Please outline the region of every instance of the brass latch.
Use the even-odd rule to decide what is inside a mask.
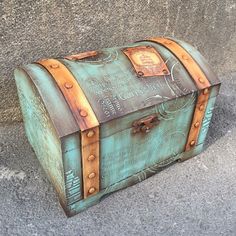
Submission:
[[[145,117],[133,122],[132,127],[133,127],[132,129],[132,133],[135,134],[140,132],[145,133],[146,133],[150,132],[151,128],[152,128],[157,125],[158,125],[160,121],[159,122],[158,118],[156,114],[155,114]]]

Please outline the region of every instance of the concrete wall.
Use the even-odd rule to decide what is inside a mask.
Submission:
[[[13,69],[19,65],[43,58],[69,54],[76,52],[120,45],[152,36],[173,36],[186,41],[196,46],[209,61],[215,70],[220,76],[231,71],[236,71],[236,0],[206,0],[202,1],[192,0],[118,0],[111,1],[103,0],[41,0],[37,1],[27,0],[0,0],[0,98],[0,122],[21,121],[21,116],[13,76]]]

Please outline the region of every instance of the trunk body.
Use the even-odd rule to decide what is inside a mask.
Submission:
[[[73,215],[96,203],[105,195],[141,181],[159,171],[164,167],[177,160],[184,160],[199,154],[202,150],[211,118],[216,97],[219,91],[220,84],[205,60],[196,49],[185,43],[174,39],[167,39],[162,44],[163,37],[160,41],[153,39],[135,43],[124,47],[106,49],[79,54],[53,60],[44,60],[37,63],[27,65],[15,70],[15,76],[27,137],[48,177],[53,184],[58,194],[60,202],[68,216]],[[203,73],[208,84],[201,80],[198,75],[199,71],[189,69],[183,60],[190,61],[183,55],[178,55],[178,51],[173,52],[169,46],[175,44],[182,49],[194,62],[194,66]],[[60,69],[66,70],[69,74],[61,75]],[[86,101],[79,105],[76,99]],[[55,69],[61,78],[56,78]],[[94,118],[89,119],[91,114],[94,113]],[[198,81],[193,79],[194,72]]]

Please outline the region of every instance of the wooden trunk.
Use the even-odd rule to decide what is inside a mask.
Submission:
[[[22,67],[15,70],[15,76],[27,137],[35,152],[38,159],[57,192],[61,204],[67,215],[71,216],[98,202],[105,195],[143,180],[157,172],[167,165],[177,160],[185,160],[198,154],[202,151],[213,110],[216,97],[219,91],[220,83],[205,60],[197,50],[184,42],[175,39],[165,38],[152,38],[125,46],[88,52],[60,58],[43,60]]]

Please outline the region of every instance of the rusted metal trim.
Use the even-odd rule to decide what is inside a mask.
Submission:
[[[90,57],[96,56],[98,53],[97,51],[88,51],[86,52],[85,52],[77,54],[66,56],[63,58],[70,60],[79,60]]]
[[[180,61],[186,69],[192,78],[195,83],[197,87],[200,91],[196,103],[196,105],[192,120],[192,122],[185,147],[185,151],[188,151],[194,148],[197,143],[205,112],[209,97],[209,93],[211,85],[207,78],[199,66],[189,53],[178,44],[170,39],[164,38],[152,38],[148,40],[160,44],[165,47],[173,53]]]
[[[139,78],[140,77],[158,76],[163,75],[169,75],[170,73],[160,54],[156,51],[156,49],[150,46],[140,46],[136,47],[131,47],[123,49],[123,52],[128,58],[132,64]]]
[[[84,198],[86,198],[91,195],[93,195],[99,192],[99,126],[94,128],[87,131],[83,131],[81,135],[81,139],[82,147],[81,145],[82,156],[83,176],[83,180]]]
[[[147,116],[133,122],[132,125],[132,134],[136,134],[141,132],[142,133],[149,133],[153,127],[157,126],[160,122],[158,119],[158,118],[157,114],[153,114],[148,116]]]
[[[191,76],[196,85],[198,89],[202,89],[207,88],[211,86],[208,80],[203,72],[196,62],[187,51],[180,46],[180,45],[173,41],[169,39],[165,38],[152,38],[148,40],[151,41],[158,43],[162,45],[171,51],[180,61],[184,66]]]
[[[41,65],[50,73],[57,84],[70,108],[75,119],[80,128],[81,132],[81,144],[82,162],[83,180],[84,198],[86,198],[99,192],[99,127],[99,123],[85,95],[76,80],[71,73],[62,63],[57,60],[53,59],[49,59],[37,62]],[[94,161],[87,161],[87,157],[88,158],[92,156],[96,157]],[[93,178],[89,178],[88,175],[93,176]]]
[[[205,112],[207,105],[209,97],[210,90],[207,88],[203,89],[205,90],[201,90],[199,95],[198,96],[194,113],[192,120],[191,126],[189,132],[188,137],[185,148],[185,151],[189,151],[190,150],[197,144],[198,138],[202,124],[204,118]]]

